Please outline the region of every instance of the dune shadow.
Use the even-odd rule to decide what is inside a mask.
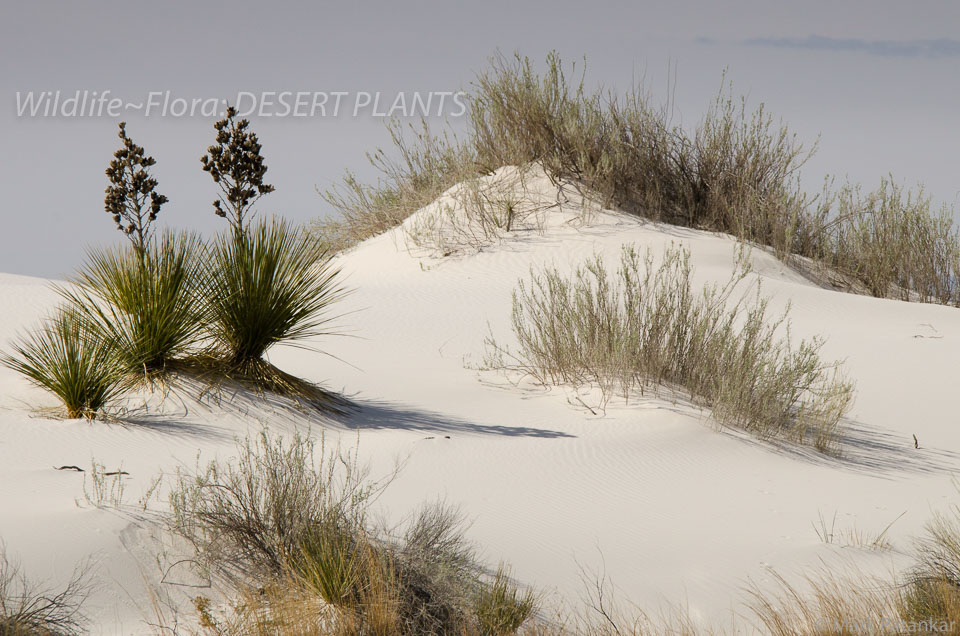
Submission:
[[[497,435],[511,437],[560,438],[572,438],[576,436],[564,432],[537,427],[484,424],[456,417],[407,406],[401,403],[372,400],[354,401],[355,410],[346,415],[332,415],[327,419],[345,428],[365,430],[382,430],[386,429],[419,431],[443,434]]]

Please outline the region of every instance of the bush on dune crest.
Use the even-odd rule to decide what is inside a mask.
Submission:
[[[815,447],[826,451],[834,446],[838,422],[851,401],[852,385],[840,376],[836,364],[826,364],[819,358],[820,340],[804,341],[795,347],[778,333],[782,328],[789,332],[786,314],[768,321],[768,301],[757,295],[753,300],[733,298],[736,288],[749,271],[743,252],[733,275],[724,286],[711,285],[698,292],[693,287],[688,252],[674,247],[665,251],[662,264],[655,268],[650,252],[642,256],[631,246],[624,246],[619,269],[612,278],[599,256],[578,269],[572,278],[566,278],[553,268],[532,275],[530,283],[521,282],[514,294],[512,323],[520,347],[510,364],[504,363],[504,350],[492,342],[490,366],[517,369],[544,384],[598,385],[607,399],[618,394],[627,397],[648,387],[677,386],[711,409],[717,422],[764,436],[775,435],[803,441],[811,433]]]
[[[548,55],[544,74],[536,73],[529,58],[495,56],[489,69],[477,76],[469,96],[469,127],[463,141],[428,133],[405,138],[395,126],[390,133],[401,158],[392,161],[381,149],[370,160],[385,177],[377,186],[366,186],[348,174],[343,191],[328,191],[324,197],[344,219],[319,221],[313,230],[339,250],[394,227],[453,184],[486,175],[503,166],[540,163],[555,180],[574,183],[605,206],[655,220],[726,233],[770,248],[782,259],[801,268],[808,258],[848,275],[872,295],[955,305],[960,303],[960,236],[947,209],[935,214],[922,194],[905,193],[890,181],[864,198],[850,187],[812,199],[800,188],[799,173],[816,148],[806,149],[784,124],[776,122],[762,105],[751,112],[743,100],[734,100],[729,89],[722,90],[698,126],[690,132],[672,123],[670,105],[658,106],[637,85],[621,96],[585,89],[585,72],[577,83],[568,80],[558,54]],[[929,248],[936,254],[932,262],[918,257]]]

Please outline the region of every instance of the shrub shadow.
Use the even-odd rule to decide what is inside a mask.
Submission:
[[[483,424],[464,419],[425,410],[414,408],[395,402],[369,400],[354,402],[355,410],[347,415],[330,415],[329,420],[345,428],[354,429],[380,430],[387,429],[419,431],[446,434],[496,435],[512,437],[559,438],[572,438],[576,436],[560,431],[535,427]]]

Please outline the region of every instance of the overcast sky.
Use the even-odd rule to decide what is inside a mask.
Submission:
[[[845,175],[872,188],[888,172],[907,185],[923,182],[937,202],[960,203],[960,2],[872,1],[600,2],[417,2],[335,3],[218,1],[104,2],[4,0],[0,13],[0,215],[0,271],[61,278],[80,264],[86,246],[121,240],[103,209],[104,169],[117,145],[115,117],[18,117],[17,92],[61,91],[62,100],[78,91],[106,91],[128,103],[143,103],[152,91],[186,99],[234,98],[240,92],[345,92],[351,108],[361,91],[386,95],[463,89],[496,51],[521,53],[540,61],[553,48],[569,61],[587,57],[589,82],[620,90],[641,77],[655,98],[666,98],[672,86],[678,119],[693,127],[717,92],[725,67],[736,91],[765,104],[808,143],[821,136],[819,154],[807,165],[805,183],[815,190],[826,174]],[[330,212],[315,190],[333,184],[347,168],[372,178],[363,154],[386,142],[384,120],[363,109],[356,118],[344,108],[337,117],[253,117],[277,192],[263,199],[260,210],[304,221]],[[156,158],[160,190],[172,200],[162,211],[163,223],[213,232],[224,223],[211,212],[215,188],[198,160],[211,141],[213,117],[148,116],[136,109],[123,112],[131,135]]]

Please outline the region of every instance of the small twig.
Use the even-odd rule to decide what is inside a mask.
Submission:
[[[596,411],[589,406],[578,396],[575,397],[577,401],[594,415],[597,415]]]
[[[84,469],[74,465],[66,465],[59,467],[52,467],[56,470],[71,470],[79,472],[84,472]]]

